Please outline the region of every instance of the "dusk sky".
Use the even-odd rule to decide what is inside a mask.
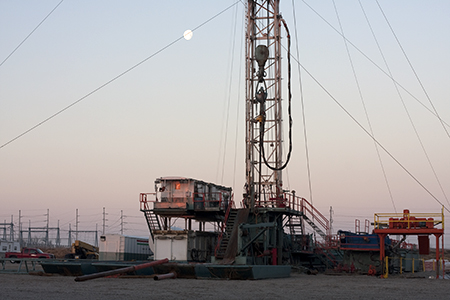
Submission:
[[[228,1],[63,1],[55,10],[7,60],[10,54],[61,1],[0,1],[0,222],[10,222],[12,214],[16,224],[21,209],[23,226],[43,226],[46,212],[50,209],[50,226],[74,224],[76,208],[80,215],[80,230],[94,230],[97,223],[101,227],[103,206],[108,213],[108,230],[117,232],[120,210],[127,216],[126,235],[148,235],[144,217],[139,211],[139,192],[154,192],[154,179],[165,176],[189,177],[233,187],[236,202],[241,202],[245,175],[244,35],[245,13],[244,2]],[[301,110],[298,60],[304,68],[301,73],[311,174],[312,202],[325,216],[333,206],[333,229],[354,230],[354,218],[373,220],[373,213],[400,212],[406,208],[413,212],[441,212],[441,203],[450,209],[450,64],[450,0],[429,1],[383,0],[373,1],[336,1],[330,1],[295,1],[295,20],[293,1],[281,1],[281,13],[288,24],[292,37],[293,130],[294,142],[293,156],[287,170],[283,175],[284,187],[310,200],[311,196],[306,169],[304,130]],[[392,195],[391,199],[373,141],[340,106],[344,107],[363,127],[370,131],[363,104],[366,108],[375,138],[410,174],[380,148],[380,155]],[[17,139],[10,141],[88,94],[86,98]],[[147,58],[145,62],[103,87],[108,82]],[[192,40],[182,39],[183,33],[189,29],[194,30]],[[283,52],[283,78],[287,79],[286,52]],[[398,93],[384,61],[383,55],[399,89]],[[338,19],[349,43],[347,52]],[[232,5],[232,7],[204,25],[199,26]],[[349,54],[359,83],[359,93]],[[443,121],[435,117],[433,106]]]

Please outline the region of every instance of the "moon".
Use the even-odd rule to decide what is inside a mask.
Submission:
[[[193,34],[194,33],[190,30],[186,30],[184,33],[184,37],[186,40],[190,40],[192,38]]]

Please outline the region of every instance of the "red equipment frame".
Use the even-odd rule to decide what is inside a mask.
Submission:
[[[411,214],[409,210],[405,209],[402,214],[374,214],[374,233],[378,234],[380,241],[380,259],[382,263],[385,258],[385,248],[384,241],[386,236],[390,234],[395,235],[435,235],[436,239],[436,260],[437,264],[436,273],[436,278],[439,277],[440,244],[439,240],[442,236],[442,260],[444,257],[444,209],[443,207],[441,213],[421,213]],[[445,268],[443,264],[443,274],[444,276]],[[440,225],[442,228],[435,228]]]

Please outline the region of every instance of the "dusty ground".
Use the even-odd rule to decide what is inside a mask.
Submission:
[[[294,274],[289,278],[252,281],[202,280],[188,279],[169,279],[155,282],[152,278],[103,278],[82,282],[75,282],[73,277],[66,277],[57,275],[45,276],[10,274],[0,274],[0,287],[2,299],[44,299],[48,300],[57,299],[151,299],[294,299],[402,299],[409,297],[416,299],[450,299],[450,280],[441,280],[422,278],[391,277],[387,279],[383,279],[361,275],[316,275]],[[424,277],[429,274],[417,273]]]

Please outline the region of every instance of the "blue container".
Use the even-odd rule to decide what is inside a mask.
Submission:
[[[343,231],[339,230],[338,234],[340,238],[340,248],[343,250],[371,251],[380,251],[380,240],[378,234],[364,234],[366,233],[359,234],[347,231]],[[385,239],[385,248],[391,244],[391,240],[387,236]]]

